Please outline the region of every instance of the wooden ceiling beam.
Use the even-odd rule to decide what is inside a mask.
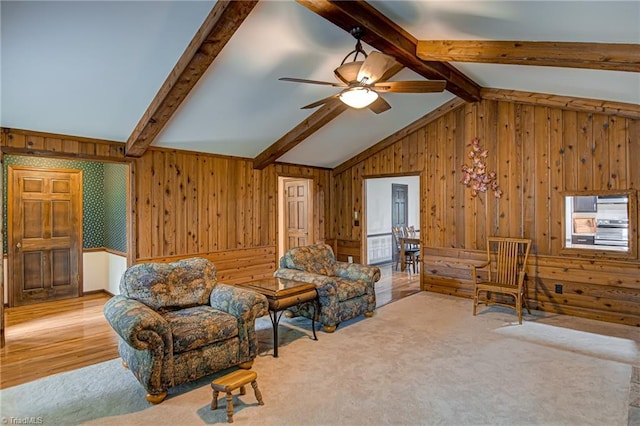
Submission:
[[[328,102],[311,114],[308,118],[303,121],[261,153],[254,159],[253,165],[254,169],[263,169],[269,165],[275,163],[278,158],[293,148],[346,110],[349,107],[337,99]]]
[[[417,42],[417,56],[424,60],[452,62],[467,62],[524,65],[547,66],[635,72],[640,72],[640,44],[602,43],[572,42],[506,41],[443,40],[422,40]]]
[[[360,1],[301,0],[296,0],[300,4],[348,32],[354,27],[359,26],[366,30],[362,40],[381,52],[395,57],[398,62],[422,76],[428,79],[447,80],[447,90],[467,101],[471,102],[480,100],[480,87],[464,74],[448,63],[433,61],[424,61],[416,56],[417,40],[410,34],[366,2]]]
[[[138,157],[142,156],[181,104],[245,19],[257,4],[257,0],[250,1],[228,0],[218,0],[154,98],[126,142],[126,155],[132,157]]]

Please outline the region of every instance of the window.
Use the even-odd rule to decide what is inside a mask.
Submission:
[[[565,248],[598,251],[635,254],[630,230],[636,219],[635,207],[636,203],[634,192],[627,191],[623,192],[574,193],[565,195]]]

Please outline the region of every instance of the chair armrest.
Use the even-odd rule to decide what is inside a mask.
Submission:
[[[471,266],[472,272],[472,276],[474,284],[478,283],[477,282],[477,269],[482,269],[490,265],[490,263],[489,261],[485,262],[485,263],[477,265],[472,264]]]
[[[472,265],[472,268],[481,269],[487,267],[490,263],[491,262],[487,261],[483,263],[478,265]]]
[[[328,297],[337,295],[337,285],[335,281],[332,277],[315,273],[302,271],[296,269],[280,268],[274,272],[274,277],[298,281],[308,283],[315,284],[319,297]]]
[[[527,279],[527,267],[528,266],[524,265],[523,266],[518,272],[518,279],[519,285],[522,285],[523,284],[525,279]]]
[[[268,314],[268,302],[265,296],[256,292],[231,285],[222,284],[218,283],[214,288],[210,296],[210,303],[211,307],[228,313],[237,318],[238,324],[238,336],[240,341],[239,362],[244,362],[254,359],[257,354],[258,348],[258,342],[255,330],[255,319]]]
[[[120,295],[116,295],[107,302],[104,307],[104,315],[111,326],[122,339],[131,347],[138,350],[151,350],[152,352],[169,353],[173,351],[173,345],[170,327],[167,321],[159,314],[144,304],[133,299],[130,299]]]
[[[217,283],[210,296],[210,305],[214,308],[226,312],[247,323],[252,323],[255,319],[263,316],[268,313],[268,303],[266,297],[256,292],[231,285]]]
[[[380,278],[381,273],[378,267],[366,265],[337,261],[335,265],[335,272],[338,277],[354,281],[361,280],[372,284],[378,281]]]

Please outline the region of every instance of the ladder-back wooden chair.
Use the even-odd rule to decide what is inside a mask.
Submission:
[[[511,296],[515,299],[515,308],[518,318],[519,324],[522,324],[522,304],[524,303],[528,312],[530,311],[525,293],[525,280],[526,266],[532,240],[523,238],[487,237],[487,262],[479,266],[472,266],[474,289],[474,295],[473,316],[477,314],[477,307],[480,302],[486,305],[494,304],[514,308],[514,306],[497,299],[493,300],[491,293],[496,293]],[[487,281],[479,281],[478,272],[487,267]],[[480,299],[481,292],[485,292],[485,297]]]
[[[402,250],[401,243],[401,239],[407,236],[404,232],[403,228],[395,225],[392,229],[393,240],[395,248],[395,252],[394,256],[395,262],[395,269],[398,270],[398,264],[402,262],[401,255]],[[405,267],[408,271],[413,266],[413,272],[416,273],[419,261],[418,259],[420,251],[419,247],[405,247]]]

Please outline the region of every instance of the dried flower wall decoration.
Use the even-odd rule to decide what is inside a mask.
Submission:
[[[472,166],[463,165],[462,168],[464,175],[461,183],[470,188],[471,188],[471,194],[474,198],[481,192],[485,192],[490,188],[496,198],[500,198],[502,194],[496,180],[497,175],[495,171],[488,172],[486,168],[486,159],[488,156],[488,151],[482,148],[477,137],[472,140],[471,145],[472,148],[468,155],[472,162]]]

